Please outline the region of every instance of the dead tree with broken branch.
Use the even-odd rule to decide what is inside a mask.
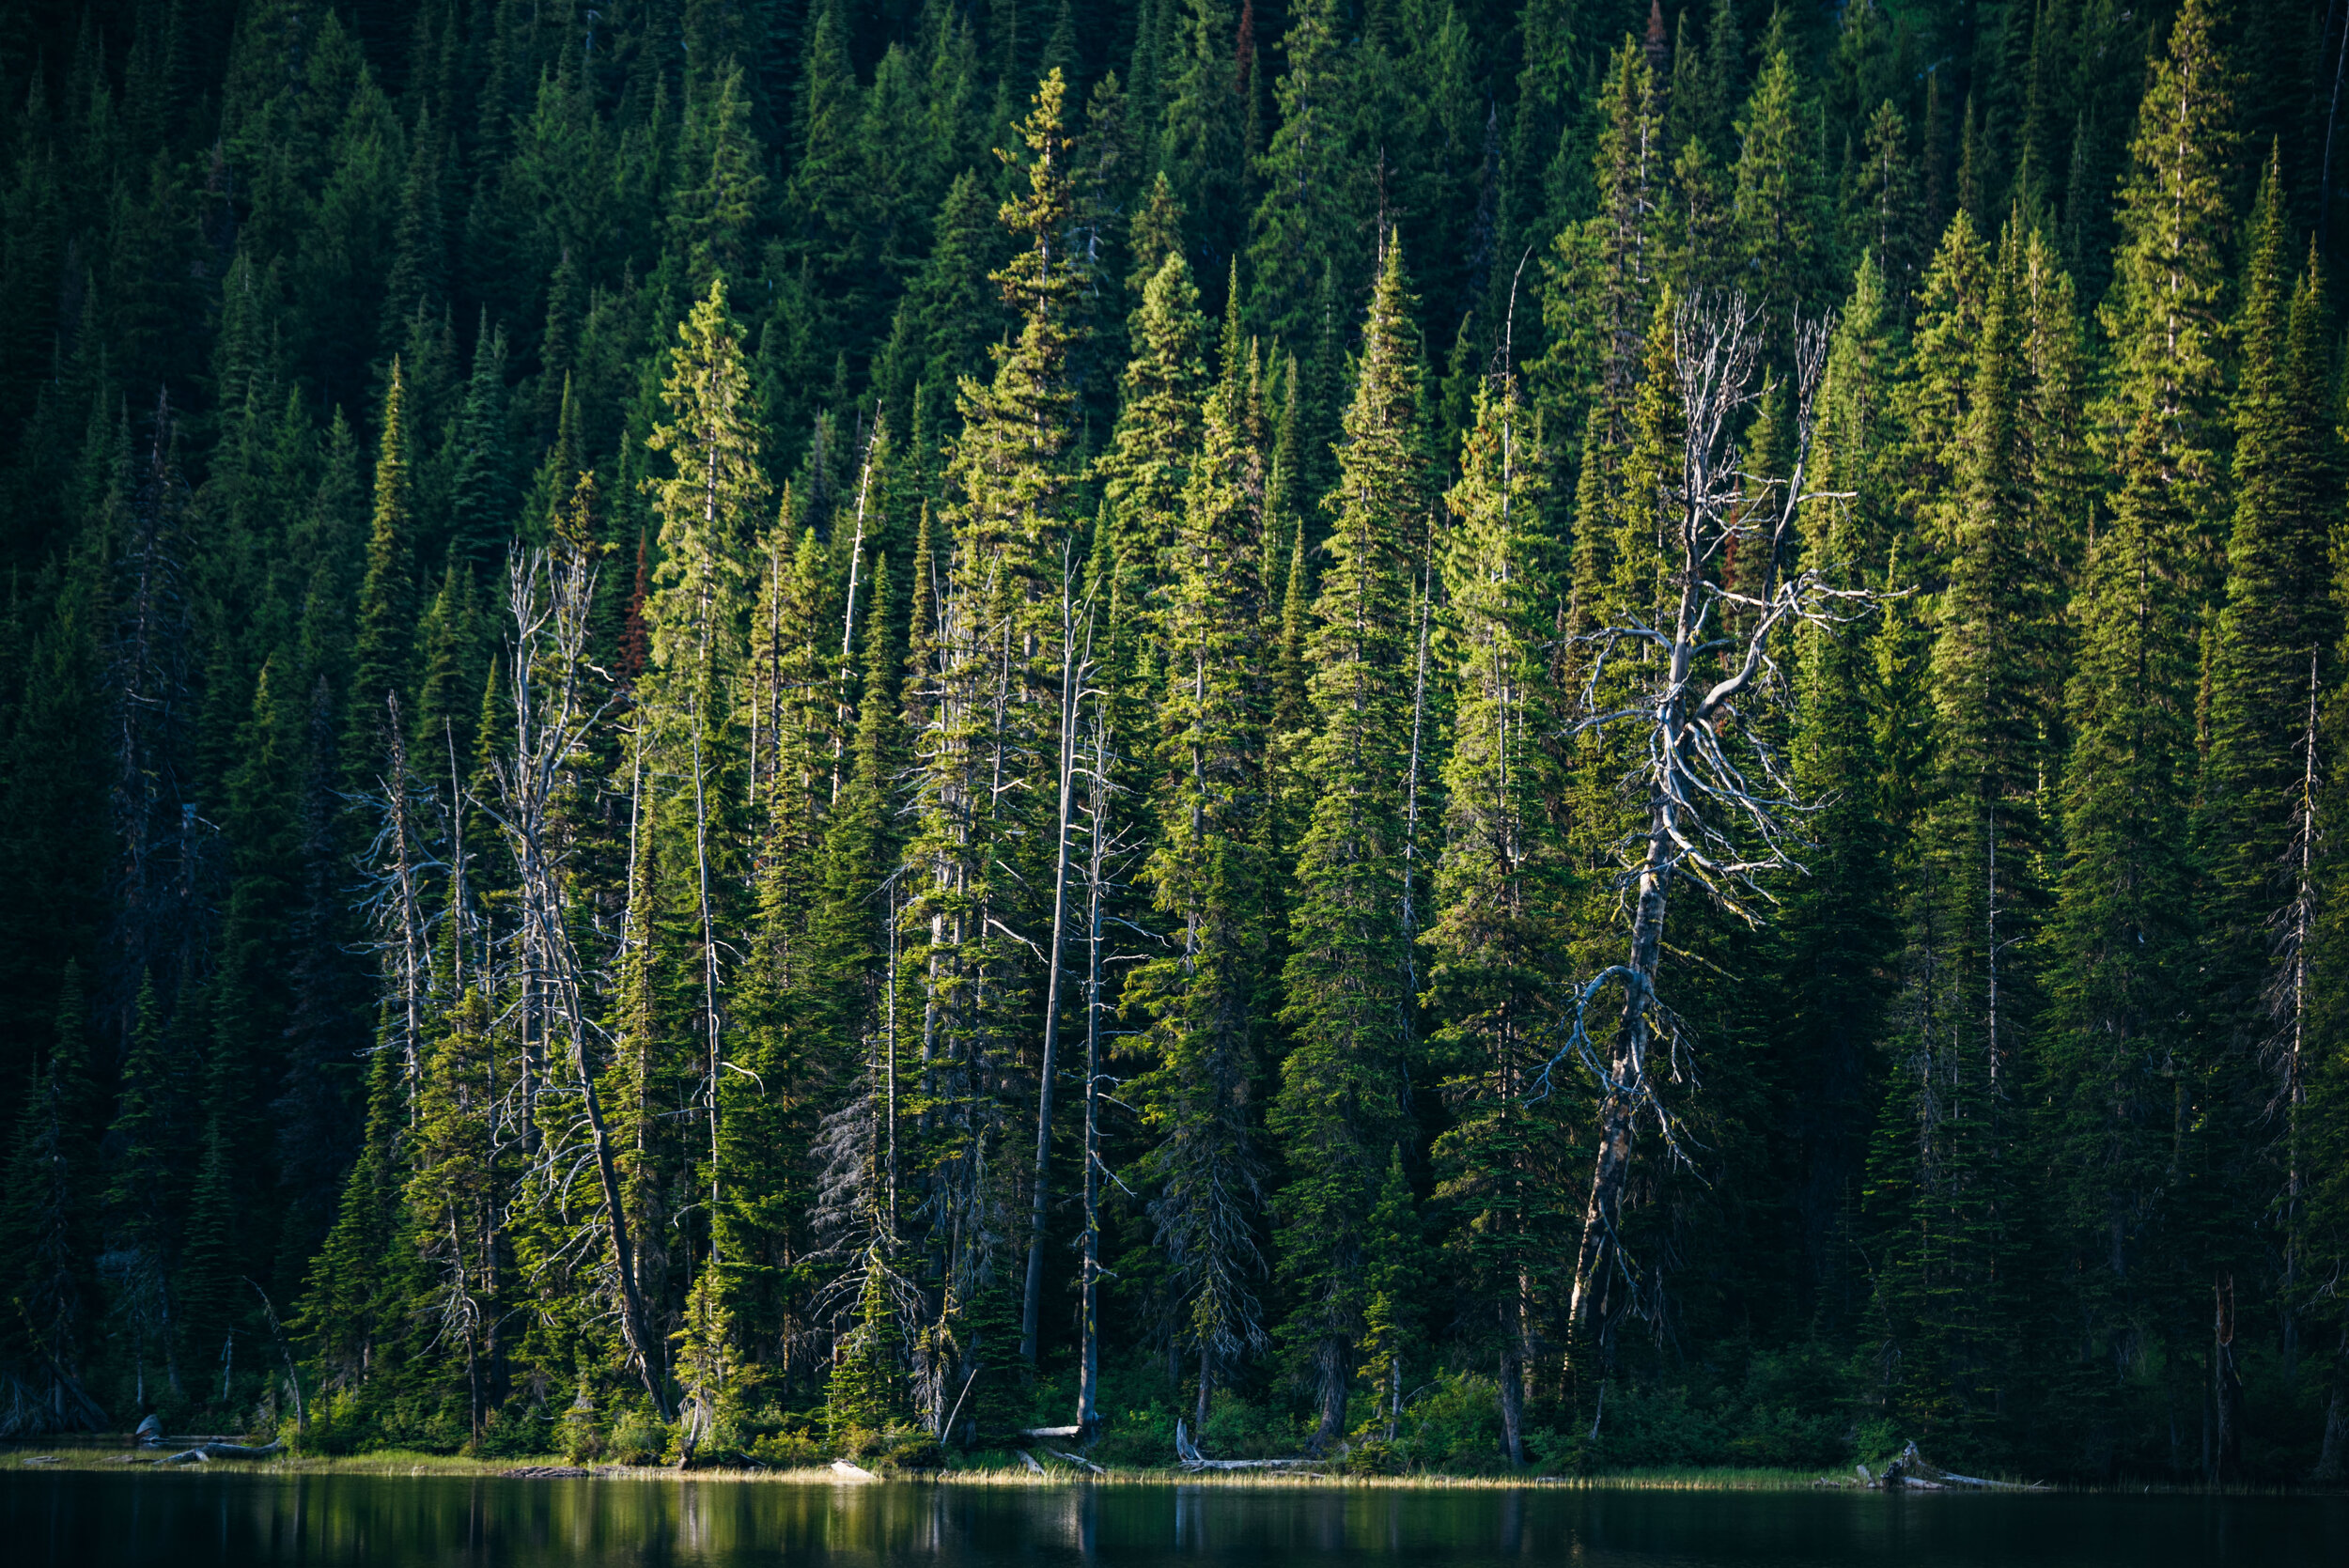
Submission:
[[[1672,370],[1681,419],[1678,458],[1652,499],[1665,559],[1651,607],[1579,634],[1585,676],[1574,735],[1613,732],[1628,741],[1634,826],[1614,846],[1629,918],[1625,955],[1572,988],[1559,1030],[1563,1038],[1542,1073],[1543,1093],[1558,1066],[1572,1063],[1590,1075],[1597,1094],[1596,1155],[1571,1286],[1568,1321],[1579,1328],[1610,1269],[1638,1295],[1637,1266],[1623,1246],[1619,1220],[1639,1126],[1650,1125],[1674,1160],[1686,1157],[1679,1118],[1660,1084],[1692,1080],[1686,1030],[1657,985],[1670,905],[1682,882],[1740,920],[1757,923],[1773,874],[1797,870],[1812,806],[1798,798],[1766,716],[1787,696],[1776,652],[1803,621],[1834,627],[1867,613],[1867,593],[1831,587],[1819,564],[1798,560],[1797,525],[1802,507],[1829,498],[1805,489],[1816,393],[1827,351],[1828,321],[1798,322],[1795,335],[1795,444],[1789,474],[1779,480],[1748,472],[1735,433],[1758,393],[1765,322],[1752,303],[1735,293],[1699,295],[1679,303],[1672,320]],[[1636,665],[1628,697],[1602,706],[1610,663]]]
[[[567,1083],[548,1085],[549,1099],[576,1099],[598,1184],[620,1331],[629,1358],[658,1411],[667,1413],[660,1374],[664,1359],[638,1284],[614,1145],[597,1089],[599,1027],[589,1015],[591,986],[574,939],[567,905],[568,842],[561,829],[560,800],[578,758],[615,701],[614,682],[585,658],[596,573],[578,551],[516,553],[509,570],[511,746],[494,764],[496,801],[483,803],[505,838],[515,866],[521,1006],[517,1022],[527,1063],[534,1038],[544,1047],[542,1071],[566,1068]],[[575,1146],[568,1136],[529,1139],[544,1187],[558,1191],[569,1185],[556,1170]],[[541,1114],[526,1090],[521,1112],[527,1131]]]

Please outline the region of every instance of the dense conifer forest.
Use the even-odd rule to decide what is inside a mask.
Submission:
[[[839,1452],[916,1466],[1065,1425],[1098,1457],[1166,1463],[1178,1419],[1211,1455],[1316,1453],[1362,1468],[1845,1464],[1913,1438],[1955,1463],[2083,1480],[2338,1482],[2349,1454],[2349,453],[2343,442],[2344,8],[2328,0],[63,0],[0,11],[0,1430],[274,1430],[301,1445],[783,1464]]]

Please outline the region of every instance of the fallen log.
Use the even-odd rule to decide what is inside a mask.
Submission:
[[[1873,1472],[1865,1463],[1854,1465],[1859,1485],[1873,1490],[1950,1490],[2024,1491],[2046,1489],[2044,1483],[2006,1482],[1945,1470],[1925,1459],[1911,1439],[1898,1455],[1884,1465],[1880,1472]],[[1822,1478],[1819,1484],[1850,1486],[1854,1483]]]
[[[1190,1470],[1233,1470],[1255,1468],[1284,1468],[1315,1465],[1321,1462],[1310,1456],[1258,1459],[1214,1460],[1204,1457],[1189,1436],[1185,1423],[1178,1418],[1174,1436],[1174,1444],[1178,1460],[1183,1467]]]
[[[590,1478],[595,1472],[583,1467],[560,1466],[524,1466],[496,1472],[503,1479],[559,1479]]]
[[[1892,1481],[1894,1471],[1899,1471],[1901,1483],[1919,1488],[1940,1488],[1956,1487],[1985,1490],[2045,1490],[2045,1483],[2015,1483],[1970,1476],[1946,1470],[1923,1459],[1912,1438],[1906,1443],[1899,1459],[1887,1467],[1886,1480]]]
[[[157,1463],[165,1465],[196,1462],[207,1462],[217,1459],[254,1460],[265,1458],[281,1452],[284,1446],[281,1440],[264,1446],[256,1446],[220,1441],[209,1441],[160,1459]]]
[[[1015,1449],[1014,1452],[1029,1472],[1041,1475],[1045,1473],[1045,1467],[1029,1452],[1023,1449]]]
[[[1097,1475],[1104,1475],[1108,1473],[1105,1467],[1081,1455],[1064,1451],[1047,1450],[1057,1457],[1082,1467]]]

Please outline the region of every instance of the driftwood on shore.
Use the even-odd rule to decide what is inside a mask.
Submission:
[[[281,1440],[263,1446],[257,1446],[217,1440],[207,1440],[159,1460],[159,1464],[174,1464],[206,1462],[213,1460],[256,1460],[268,1457],[282,1452],[284,1446]]]
[[[1898,1456],[1885,1466],[1881,1472],[1872,1472],[1864,1463],[1854,1467],[1860,1484],[1871,1490],[1970,1490],[2022,1491],[2046,1489],[2046,1483],[2007,1482],[1967,1475],[1944,1469],[1924,1459],[1911,1439]]]
[[[1284,1469],[1315,1465],[1321,1462],[1310,1456],[1255,1459],[1216,1460],[1205,1458],[1190,1436],[1184,1422],[1178,1418],[1175,1428],[1174,1442],[1177,1457],[1183,1468],[1192,1470]]]

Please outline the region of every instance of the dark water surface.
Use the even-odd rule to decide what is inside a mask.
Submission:
[[[1249,1490],[1173,1485],[1049,1488],[608,1480],[532,1481],[433,1477],[59,1472],[10,1467],[0,1478],[0,1564],[194,1568],[200,1564],[412,1565],[1211,1565],[1215,1568],[1471,1568],[1506,1563],[1625,1568],[1824,1568],[2128,1565],[2132,1568],[2349,1564],[2349,1498],[1509,1490]]]

